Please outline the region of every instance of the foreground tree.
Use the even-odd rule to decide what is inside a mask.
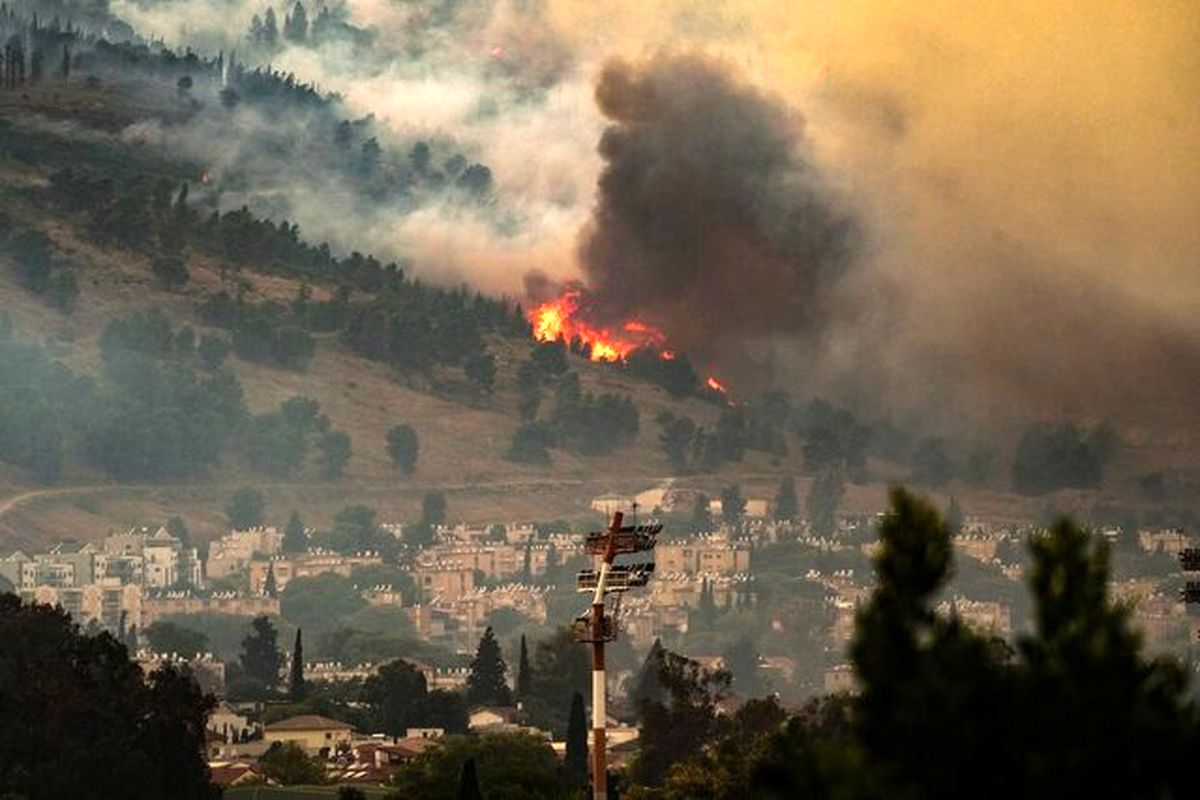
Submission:
[[[672,765],[698,753],[703,745],[713,739],[720,732],[721,720],[717,712],[717,703],[728,694],[731,678],[724,670],[709,671],[696,662],[678,654],[664,650],[658,661],[658,677],[664,691],[662,700],[642,702],[639,711],[641,722],[641,750],[629,771],[635,782],[650,786],[660,786]]]
[[[308,756],[303,749],[293,742],[274,742],[259,759],[259,763],[267,777],[283,785],[319,785],[325,782],[325,772],[320,762]]]
[[[563,767],[568,785],[574,787],[582,787],[586,785],[588,778],[587,724],[582,693],[575,691],[572,697],[568,720],[565,755]]]
[[[510,800],[538,800],[542,798],[561,798],[567,796],[560,775],[557,758],[548,741],[537,735],[522,732],[509,734],[494,734],[477,737],[449,736],[443,738],[439,747],[430,749],[397,773],[392,782],[397,791],[388,799],[456,800],[462,781],[463,766],[470,760],[475,762],[478,782],[483,797],[495,797]]]
[[[0,794],[36,800],[66,798],[217,798],[220,792],[211,783],[203,756],[205,720],[215,701],[202,694],[190,676],[168,667],[154,672],[146,679],[120,643],[107,633],[85,637],[65,612],[45,606],[25,605],[13,594],[0,595],[0,729]]]
[[[782,730],[771,732],[769,708],[749,714],[761,722],[718,726],[717,736],[678,754],[665,782],[667,798],[816,797],[962,798],[1063,797],[1179,798],[1194,796],[1190,770],[1200,738],[1200,711],[1189,697],[1185,671],[1173,661],[1145,659],[1125,607],[1113,604],[1108,595],[1108,554],[1105,542],[1066,520],[1031,540],[1034,630],[1015,647],[969,629],[956,616],[936,614],[935,605],[952,574],[951,530],[931,505],[897,489],[881,527],[874,594],[859,612],[851,653],[861,691],[854,697],[830,700],[789,720]],[[658,752],[665,728],[651,715],[643,729],[643,759]],[[695,678],[690,694],[700,696],[702,683]]]

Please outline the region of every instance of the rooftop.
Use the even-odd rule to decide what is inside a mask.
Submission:
[[[269,732],[280,731],[323,730],[353,730],[353,725],[318,715],[301,715],[288,718],[266,725],[265,730]]]

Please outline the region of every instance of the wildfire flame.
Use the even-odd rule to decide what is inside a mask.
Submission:
[[[534,307],[528,314],[535,340],[544,342],[563,341],[568,343],[578,341],[589,348],[591,361],[623,361],[635,350],[643,348],[659,349],[665,340],[665,335],[655,327],[635,320],[627,321],[616,331],[606,327],[593,326],[578,317],[582,294],[579,290],[569,290],[553,300]]]
[[[713,376],[709,376],[705,381],[705,385],[712,390],[723,394],[727,394],[727,389],[722,382]]]
[[[580,289],[569,289],[553,300],[535,306],[527,313],[534,339],[540,342],[577,342],[587,346],[590,360],[606,362],[625,361],[634,351],[642,349],[656,350],[663,361],[674,361],[677,356],[675,351],[664,347],[666,336],[662,331],[651,325],[635,320],[626,321],[616,329],[593,325],[581,318],[579,313],[583,297]],[[728,391],[725,385],[714,376],[708,376],[704,385],[710,390],[725,395]]]

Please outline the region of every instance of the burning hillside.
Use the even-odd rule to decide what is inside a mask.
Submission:
[[[646,353],[664,362],[676,360],[676,352],[666,347],[667,337],[659,328],[636,319],[630,319],[611,325],[597,322],[599,315],[588,301],[586,290],[577,287],[566,289],[553,299],[534,305],[527,314],[534,338],[541,342],[562,342],[577,352],[593,361],[610,362],[626,362],[636,353]],[[727,393],[725,385],[715,377],[709,376],[702,382],[705,388],[723,395]]]

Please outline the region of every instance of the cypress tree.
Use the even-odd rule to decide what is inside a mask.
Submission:
[[[574,691],[572,698],[568,719],[564,768],[568,785],[572,787],[581,787],[586,784],[588,771],[587,738],[587,727],[583,695],[578,691]]]
[[[293,510],[285,527],[284,536],[281,546],[284,553],[303,553],[307,549],[308,541],[303,522],[297,511]]]
[[[303,658],[302,635],[301,629],[297,628],[292,657],[289,690],[289,696],[292,701],[297,702],[304,700],[307,693],[307,688],[303,670]]]
[[[529,659],[526,637],[523,633],[520,640],[520,652],[519,665],[516,683],[516,696],[518,700],[527,700],[532,690],[532,670]]]
[[[460,784],[456,800],[483,800],[477,773],[475,758],[468,758],[463,764],[460,775]]]
[[[774,504],[774,518],[778,521],[791,521],[798,515],[798,502],[794,480],[791,476],[782,479]]]
[[[489,625],[479,643],[476,655],[471,664],[471,670],[467,683],[467,702],[473,705],[495,705],[506,706],[512,704],[511,692],[506,682],[506,665],[502,657],[500,646],[494,635],[493,630]]]
[[[268,571],[265,581],[264,588],[264,595],[272,598],[276,597],[278,593],[275,575],[272,562],[272,564],[269,564]]]

